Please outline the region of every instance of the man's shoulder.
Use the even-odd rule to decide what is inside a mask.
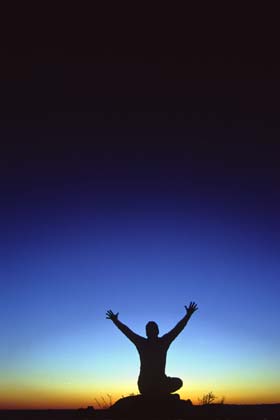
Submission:
[[[137,335],[137,337],[135,337],[133,341],[135,346],[139,349],[138,350],[142,349],[146,346],[147,340],[146,338],[141,336]]]
[[[172,340],[170,338],[169,334],[168,333],[164,334],[162,337],[158,338],[160,339],[160,343],[163,345],[169,345]]]
[[[138,343],[144,343],[148,340],[146,338],[137,334],[135,334],[134,341]]]

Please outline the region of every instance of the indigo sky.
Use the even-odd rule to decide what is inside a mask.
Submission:
[[[279,233],[280,229],[279,168],[279,128],[276,116],[276,102],[280,82],[269,77],[263,68],[253,78],[247,61],[245,67],[242,58],[193,58],[163,57],[156,59],[140,57],[72,57],[57,53],[51,56],[43,53],[36,57],[8,57],[2,73],[2,83],[5,101],[0,128],[4,146],[1,155],[1,294],[0,399],[0,407],[75,407],[91,405],[108,394],[115,398],[137,391],[138,357],[133,345],[104,317],[107,309],[120,312],[119,318],[139,334],[144,334],[146,321],[156,320],[163,335],[184,315],[184,307],[193,299],[200,307],[169,351],[166,373],[184,379],[181,398],[191,398],[196,404],[197,398],[210,391],[229,402],[279,402],[279,344],[279,291]]]

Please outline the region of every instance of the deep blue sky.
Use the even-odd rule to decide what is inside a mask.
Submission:
[[[136,57],[127,58],[50,56],[34,58],[13,57],[6,64],[7,75],[3,87],[7,102],[1,122],[1,136],[4,145],[1,157],[2,200],[1,211],[1,328],[5,343],[1,350],[1,369],[5,371],[4,380],[20,407],[24,399],[18,390],[24,384],[31,392],[24,400],[43,406],[64,405],[75,393],[78,404],[86,404],[94,393],[111,393],[115,396],[136,391],[137,361],[135,351],[104,317],[108,308],[121,312],[119,317],[139,333],[144,333],[145,323],[151,319],[157,320],[163,333],[184,315],[184,305],[195,299],[200,308],[170,353],[169,374],[182,376],[186,384],[181,396],[191,395],[193,399],[212,390],[227,397],[228,401],[275,401],[280,384],[278,379],[279,353],[279,210],[279,133],[276,100],[279,84],[264,72],[253,77],[241,58],[235,60],[212,57],[208,72],[202,73],[203,58],[189,58],[178,63],[170,57],[151,59]],[[58,397],[52,397],[51,383],[56,383]]]

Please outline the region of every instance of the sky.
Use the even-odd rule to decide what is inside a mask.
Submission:
[[[252,74],[255,63],[241,57],[196,57],[89,56],[42,50],[38,55],[9,55],[1,72],[1,85],[5,103],[0,127],[3,144],[1,158],[1,269],[0,319],[1,329],[0,364],[0,408],[74,408],[99,405],[136,392],[139,362],[136,350],[105,315],[108,308],[119,313],[119,319],[140,335],[144,335],[146,322],[156,320],[163,335],[185,315],[184,306],[195,300],[199,308],[169,350],[166,371],[168,375],[182,378],[184,384],[179,395],[194,402],[210,391],[228,403],[279,403],[280,388],[279,281],[280,268],[279,259],[279,123],[276,118],[279,83],[271,74],[269,65]]]

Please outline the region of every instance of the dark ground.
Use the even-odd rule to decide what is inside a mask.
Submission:
[[[243,420],[280,420],[280,404],[243,405],[216,404],[212,404],[208,406],[196,406],[188,407],[185,413],[178,417],[167,417],[171,420],[190,419],[205,420],[203,419],[228,420],[234,419]],[[49,419],[59,420],[68,419],[95,419],[110,420],[114,418],[127,419],[141,418],[136,413],[130,417],[123,416],[121,417],[113,417],[109,410],[76,409],[78,410],[4,410],[0,411],[0,418],[9,420],[38,419],[46,420]],[[148,413],[142,417],[147,420],[166,418],[166,417],[154,414],[151,417]]]

